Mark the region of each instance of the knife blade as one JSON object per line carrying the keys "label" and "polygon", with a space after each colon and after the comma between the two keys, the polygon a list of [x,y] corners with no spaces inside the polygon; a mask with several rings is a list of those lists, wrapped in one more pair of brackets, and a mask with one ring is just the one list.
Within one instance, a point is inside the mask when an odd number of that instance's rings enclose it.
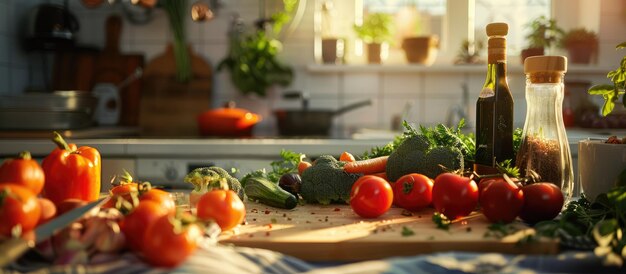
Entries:
{"label": "knife blade", "polygon": [[66,227],[70,224],[84,215],[95,207],[103,205],[109,198],[105,197],[84,206],[73,209],[51,220],[35,229],[35,240],[27,240],[20,238],[12,238],[1,243],[0,246],[0,254],[4,254],[0,258],[0,268],[4,267],[18,258],[29,249],[52,236],[57,231]]}

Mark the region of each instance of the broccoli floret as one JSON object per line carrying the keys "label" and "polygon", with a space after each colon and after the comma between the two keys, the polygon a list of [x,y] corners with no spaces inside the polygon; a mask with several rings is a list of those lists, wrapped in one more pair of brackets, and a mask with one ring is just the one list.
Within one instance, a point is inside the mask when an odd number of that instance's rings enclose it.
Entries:
{"label": "broccoli floret", "polygon": [[427,138],[421,134],[407,139],[401,144],[397,148],[389,157],[386,168],[387,178],[391,181],[395,181],[404,175],[411,173],[418,173],[434,178],[445,171],[441,166],[449,170],[454,170],[463,169],[463,156],[460,150],[454,147],[440,146],[432,148]]}
{"label": "broccoli floret", "polygon": [[210,167],[204,167],[195,169],[185,176],[184,181],[190,183],[194,185],[194,191],[199,193],[206,192],[210,188],[219,188],[222,179],[227,183],[229,189],[233,191],[243,200],[245,196],[244,191],[241,184],[238,179],[231,176],[227,171],[219,167],[214,166]]}
{"label": "broccoli floret", "polygon": [[343,170],[343,163],[337,160],[332,156],[328,155],[324,155],[315,160],[312,166],[306,169],[302,174],[302,183],[300,193],[304,200],[310,203],[328,204],[332,202],[341,202],[348,203],[349,201],[351,188],[354,183],[361,175],[348,173]]}

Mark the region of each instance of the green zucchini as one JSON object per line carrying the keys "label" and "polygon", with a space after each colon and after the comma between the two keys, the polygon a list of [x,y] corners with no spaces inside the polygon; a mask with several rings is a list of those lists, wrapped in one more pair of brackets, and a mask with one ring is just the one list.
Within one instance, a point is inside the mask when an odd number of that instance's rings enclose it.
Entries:
{"label": "green zucchini", "polygon": [[296,197],[290,193],[284,190],[274,183],[265,178],[252,176],[246,179],[244,183],[244,191],[249,200],[255,200],[266,205],[279,208],[292,209],[296,207],[298,202]]}

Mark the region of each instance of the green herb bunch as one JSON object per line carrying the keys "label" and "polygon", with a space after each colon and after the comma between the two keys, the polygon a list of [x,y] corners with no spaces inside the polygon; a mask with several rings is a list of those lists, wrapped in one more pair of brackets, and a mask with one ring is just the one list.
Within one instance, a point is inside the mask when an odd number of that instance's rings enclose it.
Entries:
{"label": "green herb bunch", "polygon": [[[237,89],[246,94],[255,94],[264,97],[268,88],[274,85],[287,86],[293,81],[294,75],[292,67],[282,63],[278,60],[277,55],[282,49],[282,43],[277,39],[284,25],[292,19],[291,15],[295,8],[299,0],[283,0],[284,8],[283,10],[273,14],[268,19],[262,18],[257,22],[257,28],[253,31],[249,31],[240,19],[235,19],[232,26],[229,34],[230,38],[230,48],[227,57],[220,62],[218,66],[218,70],[229,69],[231,80]],[[266,23],[271,23],[272,28],[266,28]]]}
{"label": "green herb bunch", "polygon": [[[596,85],[592,87],[587,92],[592,95],[598,95],[603,96],[605,101],[602,110],[602,115],[605,116],[611,113],[615,106],[615,102],[618,102],[619,96],[625,94],[626,84],[626,55],[622,59],[619,67],[612,71],[608,72],[607,76],[613,83],[612,85],[608,84],[604,84]],[[621,49],[626,48],[626,41],[616,46],[616,49]],[[622,96],[622,103],[626,108],[626,99]]]}

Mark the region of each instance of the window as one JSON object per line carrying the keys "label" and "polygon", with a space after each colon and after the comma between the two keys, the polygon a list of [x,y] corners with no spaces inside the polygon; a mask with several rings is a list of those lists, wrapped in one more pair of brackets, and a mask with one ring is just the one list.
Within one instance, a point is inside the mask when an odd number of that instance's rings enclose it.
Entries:
{"label": "window", "polygon": [[507,46],[510,55],[516,55],[526,46],[524,38],[528,34],[527,26],[529,22],[541,16],[545,16],[550,18],[551,4],[551,0],[475,0],[474,25],[475,26],[474,35],[475,39],[486,41],[485,26],[491,22],[505,22],[509,24],[509,33],[507,36]]}

